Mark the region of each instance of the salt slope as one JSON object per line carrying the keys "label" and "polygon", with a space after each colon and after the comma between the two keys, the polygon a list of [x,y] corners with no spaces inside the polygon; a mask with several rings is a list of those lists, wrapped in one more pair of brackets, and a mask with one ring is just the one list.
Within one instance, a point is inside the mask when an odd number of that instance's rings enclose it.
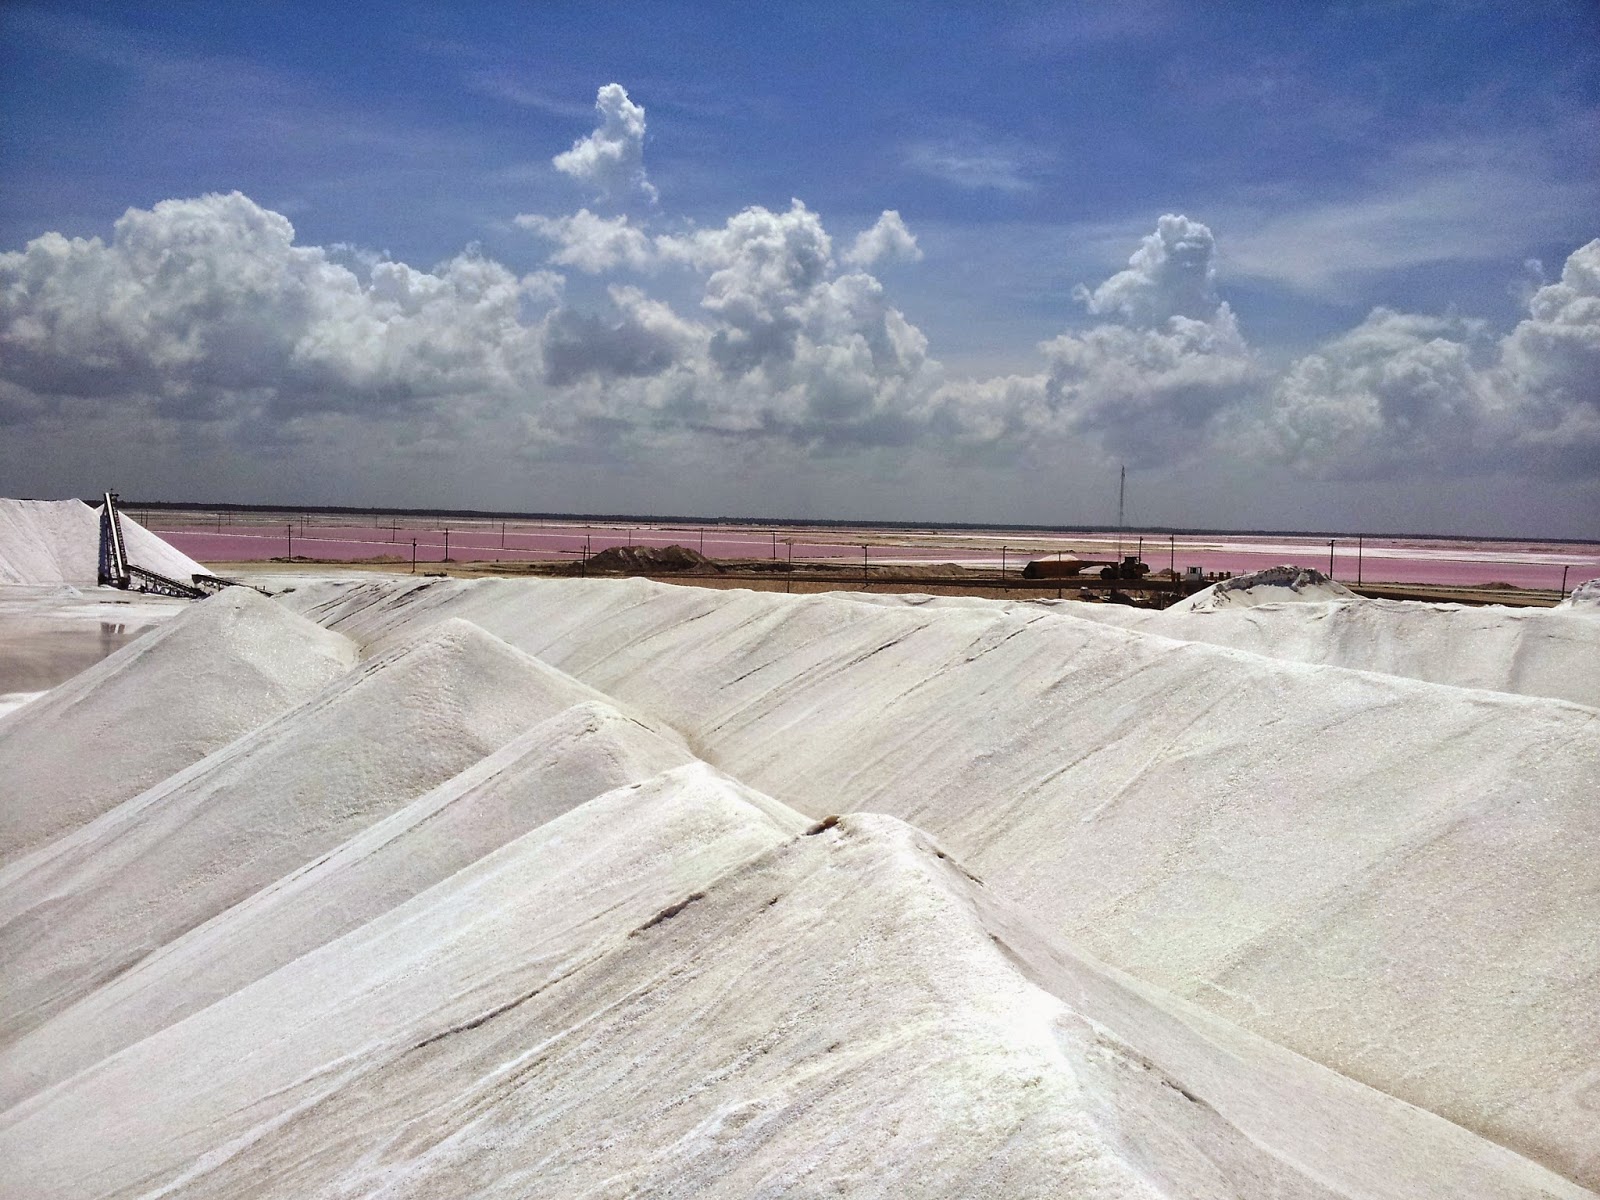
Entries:
{"label": "salt slope", "polygon": [[1600,707],[1600,673],[1583,666],[1600,660],[1600,624],[1579,620],[1569,611],[1363,599],[1321,573],[1303,568],[1281,567],[1221,582],[1165,610],[1144,613],[1138,628],[1168,636],[1201,641],[1297,660],[1373,670],[1453,685],[1552,697]]}
{"label": "salt slope", "polygon": [[[639,786],[616,789],[514,840],[386,914],[64,1083],[0,1114],[0,1141],[9,1144],[0,1195],[117,1195],[203,1164],[206,1154],[246,1149],[235,1139],[265,1137],[323,1091],[361,1085],[377,1066],[415,1052],[417,1040],[443,1034],[552,984],[604,953],[607,945],[747,858],[803,830],[804,819],[700,763],[688,763]],[[69,1115],[82,1102],[111,1105],[88,1127]],[[55,1128],[65,1138],[54,1147],[28,1146],[41,1128]],[[181,1095],[165,1086],[192,1071],[194,1086]],[[448,1131],[459,1115],[443,1114]]]}
{"label": "salt slope", "polygon": [[1186,612],[1206,612],[1265,604],[1329,602],[1358,599],[1355,593],[1316,569],[1291,566],[1277,566],[1223,580],[1177,602],[1172,608]]}
{"label": "salt slope", "polygon": [[1341,1078],[1049,942],[916,832],[887,817],[850,817],[800,838],[776,807],[730,789],[697,764],[647,787],[610,793],[533,832],[385,917],[1,1116],[0,1147],[11,1166],[0,1194],[37,1197],[178,1193],[186,1196],[769,1195],[1180,1197],[1578,1197],[1581,1189],[1445,1122]]}
{"label": "salt slope", "polygon": [[855,601],[892,606],[977,607],[1025,613],[1042,609],[1103,624],[1291,660],[1401,676],[1435,683],[1558,699],[1600,708],[1600,672],[1588,668],[1600,659],[1600,625],[1582,609],[1471,606],[1360,598],[1330,599],[1284,591],[1283,602],[1267,602],[1272,592],[1256,587],[1253,603],[1191,611],[1175,606],[1162,611],[1073,601],[1018,602],[961,598],[935,598],[855,595]]}
{"label": "salt slope", "polygon": [[[98,578],[99,510],[78,500],[50,501],[0,499],[0,584],[42,585],[53,584],[95,585]],[[123,514],[121,522],[128,559],[134,564],[185,582],[195,574],[212,574],[208,570]]]}
{"label": "salt slope", "polygon": [[90,823],[0,870],[0,978],[9,1001],[0,1018],[0,1039],[20,1035],[166,943],[307,862],[504,746],[533,724],[575,704],[604,697],[465,622],[451,620],[342,676],[317,696]]}
{"label": "salt slope", "polygon": [[1572,592],[1557,605],[1557,609],[1573,610],[1588,616],[1600,615],[1600,579],[1591,579],[1575,587]]}
{"label": "salt slope", "polygon": [[586,701],[543,721],[452,779],[359,832],[348,841],[186,933],[11,1045],[0,1048],[0,1110],[167,1026],[388,911],[523,834],[608,791],[635,784],[694,761],[676,737],[649,729],[607,705]]}
{"label": "salt slope", "polygon": [[1307,1056],[1520,1150],[1591,1186],[1600,1179],[1586,1106],[1599,1088],[1600,885],[1590,867],[1600,853],[1600,722],[1592,708],[1274,659],[1004,607],[868,605],[836,597],[710,591],[630,581],[442,581],[424,590],[396,580],[305,590],[291,598],[333,628],[378,641],[457,612],[684,731],[701,756],[800,810],[822,815],[847,795],[853,807],[891,813],[932,831],[1004,892],[1098,957],[1181,994]]}
{"label": "salt slope", "polygon": [[355,664],[355,648],[349,640],[326,631],[247,588],[234,588],[202,602],[190,604],[173,618],[0,721],[0,863],[6,863],[82,825],[318,693]]}

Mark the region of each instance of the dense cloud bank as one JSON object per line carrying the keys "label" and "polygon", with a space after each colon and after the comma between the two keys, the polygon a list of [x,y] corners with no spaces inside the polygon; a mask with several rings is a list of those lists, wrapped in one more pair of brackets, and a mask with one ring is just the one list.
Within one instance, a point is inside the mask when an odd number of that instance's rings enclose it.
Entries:
{"label": "dense cloud bank", "polygon": [[[905,445],[1008,456],[1079,440],[1134,466],[1174,463],[1222,442],[1260,459],[1335,478],[1531,470],[1585,479],[1600,469],[1600,240],[1574,250],[1558,280],[1532,293],[1526,319],[1503,335],[1468,320],[1376,310],[1360,325],[1275,373],[1264,367],[1218,288],[1214,232],[1196,220],[1165,214],[1117,274],[1077,291],[1077,324],[1039,346],[1040,357],[1001,379],[950,379],[871,268],[923,257],[914,233],[893,209],[838,249],[819,215],[797,199],[784,211],[750,206],[718,227],[696,228],[628,214],[626,202],[656,203],[643,163],[644,110],[616,84],[599,90],[599,127],[551,161],[612,211],[516,217],[546,257],[544,268],[522,275],[472,249],[429,270],[296,242],[290,221],[238,193],[168,201],[123,215],[108,241],[49,233],[0,258],[0,422],[16,426],[62,414],[132,414],[200,424],[242,442],[281,422],[333,414],[353,424],[449,431],[489,417],[508,422],[531,456],[576,448],[613,455],[683,437],[778,440],[821,452]],[[612,278],[600,303],[568,303],[564,271]],[[684,311],[656,297],[668,281],[680,296],[686,277],[700,302]]]}

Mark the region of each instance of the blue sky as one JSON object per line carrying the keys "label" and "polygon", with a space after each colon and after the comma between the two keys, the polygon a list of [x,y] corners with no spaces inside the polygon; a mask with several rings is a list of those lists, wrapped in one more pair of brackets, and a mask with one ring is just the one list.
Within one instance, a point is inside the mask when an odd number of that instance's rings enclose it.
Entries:
{"label": "blue sky", "polygon": [[[96,421],[126,445],[123,490],[327,502],[403,503],[420,446],[446,468],[419,503],[724,511],[988,520],[1093,520],[1106,473],[1133,460],[1150,523],[1351,526],[1594,535],[1600,510],[1600,397],[1580,382],[1600,341],[1587,326],[1587,279],[1530,303],[1600,231],[1600,9],[1581,3],[1130,4],[1097,5],[7,5],[0,13],[0,250],[15,253],[0,341],[16,475],[32,490],[90,491],[106,472],[74,438]],[[196,332],[193,303],[146,295],[134,309],[185,314],[166,352],[114,314],[66,335],[63,312],[81,318],[102,267],[55,259],[22,270],[20,251],[50,232],[117,245],[123,212],[232,192],[292,223],[294,247],[319,249],[377,304],[372,263],[389,260],[432,275],[466,250],[527,283],[515,305],[529,344],[493,379],[450,384],[438,364],[395,357],[421,335],[382,308],[386,381],[346,356],[311,384],[275,381],[259,360],[227,361],[243,341],[278,346],[290,373],[347,333],[329,329],[344,303],[318,299],[304,326]],[[1204,295],[1155,311],[1085,299],[1123,270],[1166,213],[1200,224]],[[597,129],[596,93],[615,82],[640,110],[637,183],[611,187],[552,161]],[[718,301],[712,291],[752,287],[752,245],[827,236],[830,262],[801,289]],[[573,269],[547,224],[582,209],[649,239],[648,248],[598,270]],[[183,221],[189,250],[233,281],[282,268],[226,231],[239,209]],[[854,237],[894,210],[916,247],[848,264]],[[123,392],[106,375],[86,391],[70,360],[95,345],[137,366]],[[320,466],[282,469],[335,438],[348,439],[337,485]],[[436,315],[457,339],[486,336],[481,305]],[[755,206],[777,223],[735,235],[730,219]],[[1047,500],[1038,486],[1063,463],[1077,482]],[[717,356],[731,334],[778,357]],[[927,482],[930,469],[963,482],[945,491]],[[595,462],[626,477],[600,487]],[[529,494],[530,463],[550,491]],[[1193,480],[1213,496],[1195,511]],[[852,354],[866,375],[840,375]]]}

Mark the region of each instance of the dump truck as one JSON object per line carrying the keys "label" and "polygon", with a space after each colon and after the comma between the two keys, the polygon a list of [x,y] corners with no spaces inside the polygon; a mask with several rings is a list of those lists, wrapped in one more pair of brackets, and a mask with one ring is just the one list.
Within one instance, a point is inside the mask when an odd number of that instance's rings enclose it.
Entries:
{"label": "dump truck", "polygon": [[1139,580],[1149,573],[1150,566],[1135,556],[1125,556],[1121,563],[1111,563],[1101,568],[1100,577],[1104,580]]}

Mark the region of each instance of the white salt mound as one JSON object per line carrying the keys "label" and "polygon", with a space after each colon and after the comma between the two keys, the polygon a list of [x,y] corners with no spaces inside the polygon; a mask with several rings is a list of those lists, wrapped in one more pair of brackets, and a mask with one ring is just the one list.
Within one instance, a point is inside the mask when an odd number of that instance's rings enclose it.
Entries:
{"label": "white salt mound", "polygon": [[600,795],[695,761],[675,736],[654,732],[608,705],[588,701],[558,713],[419,798],[359,831],[347,842],[187,932],[13,1044],[0,1048],[0,1110],[187,1016],[392,909],[513,840]]}
{"label": "white salt mound", "polygon": [[1580,1197],[1581,1190],[1504,1149],[1316,1066],[1050,942],[918,833],[887,817],[857,816],[797,838],[794,817],[695,764],[578,807],[359,929],[0,1116],[1,1195],[38,1198],[179,1192],[186,1196],[757,1195],[1256,1198]]}
{"label": "white salt mound", "polygon": [[1557,608],[1575,611],[1587,615],[1600,615],[1600,579],[1591,579],[1575,587],[1565,599],[1558,603]]}
{"label": "white salt mound", "polygon": [[1316,603],[1262,604],[1189,610],[1180,605],[1153,611],[1116,606],[1069,603],[1066,614],[1182,640],[1204,642],[1295,661],[1340,666],[1452,685],[1559,699],[1600,708],[1600,672],[1585,667],[1600,660],[1600,623],[1588,618],[1598,607],[1514,608],[1354,598]]}
{"label": "white salt mound", "polygon": [[1361,600],[1356,594],[1318,570],[1294,566],[1279,566],[1222,580],[1180,601],[1167,611],[1209,611],[1222,608],[1271,604]]}
{"label": "white salt mound", "polygon": [[0,863],[7,863],[89,821],[311,697],[355,664],[355,645],[245,588],[232,588],[205,601],[186,604],[181,613],[0,721]]}
{"label": "white salt mound", "polygon": [[[1224,646],[1277,658],[1375,672],[1449,685],[1565,700],[1600,708],[1600,672],[1585,667],[1600,660],[1600,623],[1588,618],[1600,610],[1600,588],[1589,602],[1550,608],[1464,605],[1367,598],[1319,599],[1309,588],[1301,593],[1285,592],[1286,602],[1216,606],[1196,611],[1180,604],[1161,610],[1074,601],[1012,601],[962,597],[936,597],[838,593],[857,603],[891,607],[976,608],[1025,618],[1040,611],[1180,640]],[[1258,596],[1279,594],[1256,588]]]}
{"label": "white salt mound", "polygon": [[[0,499],[0,584],[44,585],[65,584],[94,586],[98,579],[100,511],[78,500],[48,501]],[[124,512],[120,520],[130,563],[186,583],[193,575],[211,572],[135,522]]]}
{"label": "white salt mound", "polygon": [[835,597],[683,589],[640,581],[480,581],[353,583],[290,597],[360,641],[380,640],[460,614],[682,731],[699,751],[753,786],[815,816],[849,805],[889,813],[930,830],[1010,898],[1092,953],[1337,1070],[1506,1144],[1588,1184],[1600,1184],[1588,1117],[1574,1098],[1600,1082],[1600,1012],[1591,1001],[1600,934],[1590,880],[1600,851],[1600,723],[1588,707],[1280,660],[1057,617],[1049,609],[867,605]]}
{"label": "white salt mound", "polygon": [[[219,1167],[250,1143],[265,1138],[306,1100],[332,1087],[334,1092],[424,1048],[425,1041],[556,982],[668,907],[744,860],[787,839],[806,825],[801,818],[700,764],[688,764],[639,787],[619,788],[529,832],[384,915],[0,1116],[0,1196],[98,1196],[187,1177],[187,1194],[240,1193],[237,1176],[206,1171],[201,1157],[220,1150]],[[81,1103],[110,1105],[93,1126],[79,1126],[73,1114]],[[41,1129],[56,1129],[65,1140],[23,1151]],[[449,1105],[438,1113],[441,1128],[454,1128],[464,1117]],[[430,1090],[441,1101],[451,1100],[449,1073]],[[375,1147],[387,1137],[375,1129],[364,1139]],[[182,1076],[187,1096],[166,1090]],[[246,1193],[272,1186],[260,1179]]]}
{"label": "white salt mound", "polygon": [[449,621],[340,677],[313,698],[95,820],[0,869],[0,954],[8,1002],[0,1016],[0,1037],[16,1037],[164,944],[309,861],[507,744],[528,727],[577,703],[598,699],[597,693],[463,621]]}

